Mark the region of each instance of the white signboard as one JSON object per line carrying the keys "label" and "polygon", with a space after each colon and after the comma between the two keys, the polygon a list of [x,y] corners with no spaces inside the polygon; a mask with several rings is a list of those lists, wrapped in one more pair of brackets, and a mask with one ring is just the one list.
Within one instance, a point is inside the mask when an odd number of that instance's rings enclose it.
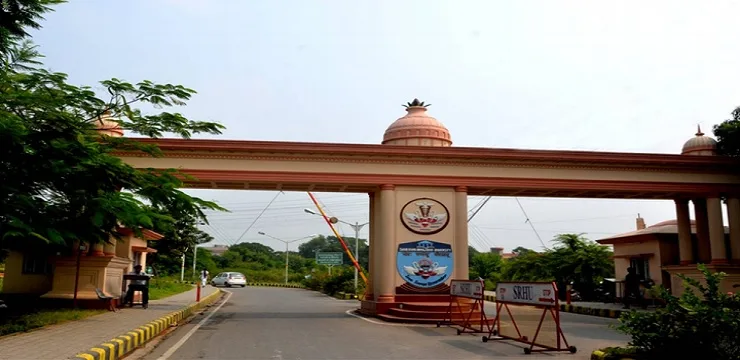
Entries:
{"label": "white signboard", "polygon": [[450,294],[454,296],[476,299],[483,299],[484,288],[483,284],[479,281],[463,280],[451,280],[450,287]]}
{"label": "white signboard", "polygon": [[557,291],[554,283],[543,283],[527,282],[517,283],[512,282],[508,283],[498,283],[496,291],[496,302],[529,305],[554,306],[557,301]]}

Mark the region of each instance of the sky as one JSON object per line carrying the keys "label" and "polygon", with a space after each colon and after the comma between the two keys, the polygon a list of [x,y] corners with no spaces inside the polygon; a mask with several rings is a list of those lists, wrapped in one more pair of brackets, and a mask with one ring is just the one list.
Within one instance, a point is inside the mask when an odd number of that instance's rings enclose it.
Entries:
{"label": "sky", "polygon": [[[227,126],[224,134],[207,138],[379,144],[386,126],[405,114],[401,105],[416,98],[432,104],[428,111],[450,130],[454,146],[635,152],[677,154],[699,125],[707,133],[740,105],[740,49],[737,45],[740,3],[729,1],[514,1],[384,0],[362,1],[77,0],[57,7],[33,34],[50,70],[68,73],[72,83],[102,89],[96,82],[114,77],[134,82],[146,79],[161,83],[182,84],[199,92],[180,112],[192,119],[215,121]],[[470,223],[470,244],[481,250],[500,245],[508,251],[518,246],[540,249],[559,233],[581,233],[593,240],[633,230],[638,212],[649,225],[676,217],[672,201],[493,197]],[[245,191],[188,190],[191,194],[218,202],[232,212],[213,214],[205,227],[221,245],[253,240],[283,250],[283,243],[258,234],[263,232],[286,241],[330,232],[323,220],[302,211],[313,206],[306,194]],[[329,213],[345,221],[363,223],[368,220],[367,194],[317,194]],[[353,237],[353,230],[344,224],[338,230]],[[469,197],[471,209],[482,198]],[[359,234],[367,237],[367,226]]]}

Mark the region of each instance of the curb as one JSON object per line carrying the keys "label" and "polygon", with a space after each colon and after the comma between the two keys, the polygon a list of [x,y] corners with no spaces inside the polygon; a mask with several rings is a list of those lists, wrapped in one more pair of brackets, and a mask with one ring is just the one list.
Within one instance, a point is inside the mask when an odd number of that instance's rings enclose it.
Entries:
{"label": "curb", "polygon": [[494,302],[496,301],[496,297],[493,295],[484,295],[484,299],[485,301]]}
{"label": "curb", "polygon": [[[598,350],[594,350],[596,351],[593,351],[590,357],[590,360],[602,360],[606,359],[607,354],[602,351]],[[634,360],[631,358],[618,358],[621,360]]]}
{"label": "curb", "polygon": [[223,293],[219,288],[217,291],[203,298],[200,302],[191,304],[182,309],[159,318],[117,337],[76,355],[73,359],[88,360],[112,360],[119,359],[132,352],[170,327],[188,317],[198,310],[216,301]]}
{"label": "curb", "polygon": [[356,300],[360,300],[358,296],[351,293],[340,292],[336,293],[334,297],[343,300],[351,300],[355,299]]}
{"label": "curb", "polygon": [[294,288],[305,288],[301,285],[295,284],[274,283],[273,283],[247,283],[247,286],[271,287],[275,287]]}
{"label": "curb", "polygon": [[565,304],[560,304],[560,311],[565,312],[586,315],[616,319],[621,317],[623,310],[609,309],[592,308],[581,306],[576,306]]}

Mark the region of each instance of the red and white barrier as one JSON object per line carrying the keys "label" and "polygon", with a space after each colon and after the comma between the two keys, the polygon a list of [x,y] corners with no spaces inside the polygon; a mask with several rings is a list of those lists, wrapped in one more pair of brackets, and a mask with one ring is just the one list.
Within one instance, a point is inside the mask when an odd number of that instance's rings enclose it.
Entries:
{"label": "red and white barrier", "polygon": [[[493,325],[487,336],[483,336],[482,341],[507,339],[527,344],[530,346],[524,349],[525,355],[534,352],[557,351],[567,351],[574,353],[578,350],[573,346],[569,346],[560,326],[559,304],[557,288],[554,282],[502,282],[497,284],[496,297],[496,314]],[[547,321],[547,329],[543,330],[543,326]],[[539,309],[543,310],[538,317]],[[549,339],[550,343],[543,343]],[[546,335],[547,339],[543,339]]]}
{"label": "red and white barrier", "polygon": [[[450,287],[450,300],[448,308],[443,321],[437,323],[437,327],[444,325],[454,326],[458,327],[457,334],[468,333],[490,333],[493,323],[492,319],[487,319],[484,309],[484,294],[485,286],[483,281],[469,280],[451,280]],[[476,315],[476,311],[480,312]]]}

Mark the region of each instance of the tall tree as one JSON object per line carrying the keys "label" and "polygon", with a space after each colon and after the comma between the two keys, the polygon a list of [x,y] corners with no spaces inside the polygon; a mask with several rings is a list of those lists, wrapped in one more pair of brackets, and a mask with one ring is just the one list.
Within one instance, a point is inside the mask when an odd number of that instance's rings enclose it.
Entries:
{"label": "tall tree", "polygon": [[141,228],[153,228],[162,223],[175,224],[178,215],[206,221],[203,209],[221,209],[215,203],[190,196],[180,190],[184,176],[173,169],[163,170],[137,169],[121,161],[114,153],[118,151],[141,151],[153,156],[162,155],[156,146],[142,145],[131,138],[117,138],[99,134],[95,129],[112,123],[131,133],[156,138],[169,132],[185,138],[198,133],[219,134],[223,127],[217,123],[191,120],[176,112],[146,113],[134,106],[145,104],[161,109],[184,105],[196,92],[181,85],[157,84],[147,80],[134,84],[113,78],[101,82],[106,94],[104,99],[89,88],[68,84],[66,74],[41,69],[37,50],[27,39],[26,28],[37,26],[35,21],[54,4],[61,1],[41,0],[3,0],[0,38],[0,65],[0,142],[4,148],[0,155],[0,246],[12,247],[27,246],[30,242],[64,244],[79,239],[92,242],[108,241],[120,225],[139,232]]}
{"label": "tall tree", "polygon": [[722,155],[740,157],[740,107],[738,107],[731,112],[732,118],[714,126],[713,131],[718,143],[718,153]]}

